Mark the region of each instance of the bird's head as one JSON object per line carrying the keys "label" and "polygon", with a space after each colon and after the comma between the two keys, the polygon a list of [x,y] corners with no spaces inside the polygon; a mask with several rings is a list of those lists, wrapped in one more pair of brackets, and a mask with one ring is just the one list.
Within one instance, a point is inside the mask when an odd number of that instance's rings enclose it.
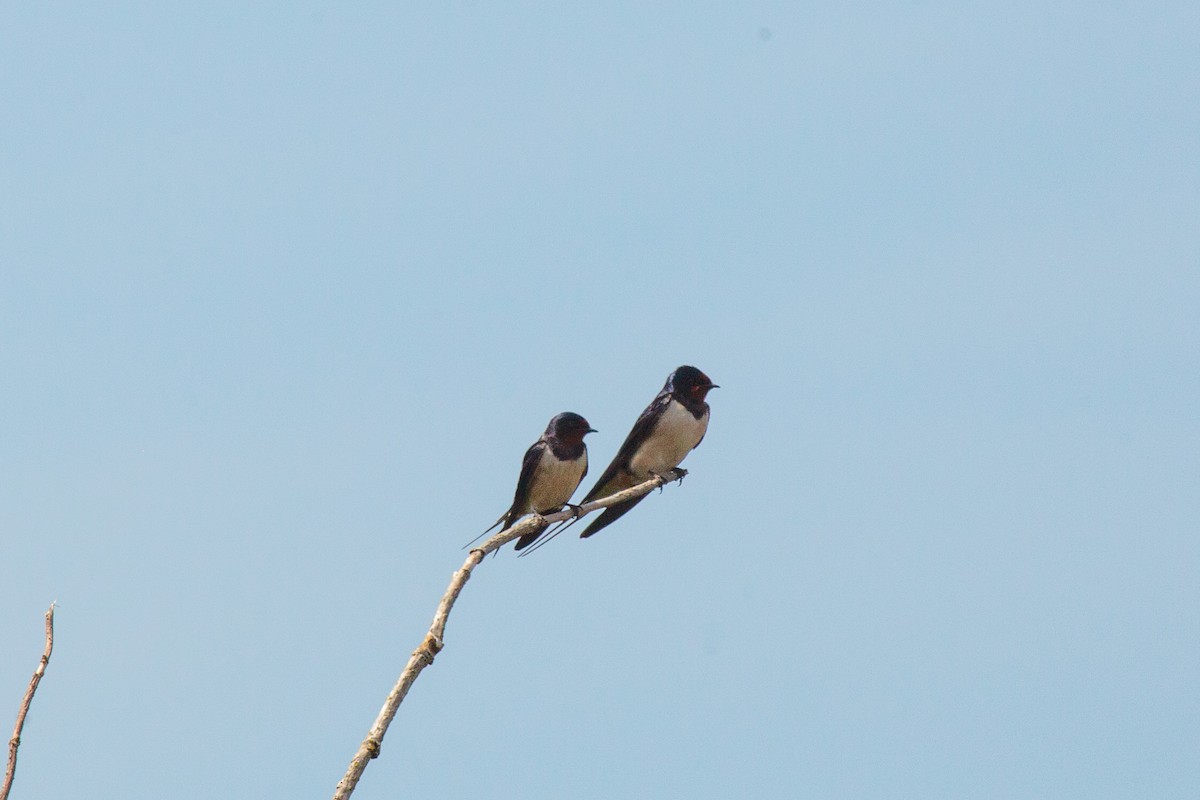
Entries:
{"label": "bird's head", "polygon": [[678,396],[697,402],[702,402],[710,390],[719,386],[715,384],[700,370],[692,366],[684,365],[674,370],[668,378],[665,386],[665,390]]}
{"label": "bird's head", "polygon": [[551,419],[546,431],[546,434],[566,443],[580,442],[587,433],[596,432],[584,417],[572,412],[562,412]]}

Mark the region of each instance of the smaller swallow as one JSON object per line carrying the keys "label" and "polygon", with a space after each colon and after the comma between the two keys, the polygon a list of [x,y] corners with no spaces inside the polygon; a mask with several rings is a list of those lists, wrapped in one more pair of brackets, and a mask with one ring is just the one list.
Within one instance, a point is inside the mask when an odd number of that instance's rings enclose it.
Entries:
{"label": "smaller swallow", "polygon": [[[595,431],[583,416],[570,412],[563,412],[551,419],[544,433],[525,453],[512,505],[481,537],[499,526],[504,531],[528,513],[543,514],[557,511],[566,505],[586,474],[588,469],[587,450],[583,438],[587,434]],[[519,537],[514,549],[521,550],[537,539],[541,530]]]}
{"label": "smaller swallow", "polygon": [[[614,459],[581,503],[586,503],[615,493],[676,468],[691,450],[698,446],[705,436],[711,411],[705,400],[707,393],[716,386],[700,369],[685,365],[679,367],[669,375],[663,388],[639,417]],[[582,532],[581,538],[589,537],[621,517],[644,498],[640,497],[609,506]]]}

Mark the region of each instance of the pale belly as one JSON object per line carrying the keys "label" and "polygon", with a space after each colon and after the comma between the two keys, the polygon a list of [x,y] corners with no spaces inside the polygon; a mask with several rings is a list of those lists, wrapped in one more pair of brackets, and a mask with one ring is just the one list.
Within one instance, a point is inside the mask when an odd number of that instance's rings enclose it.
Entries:
{"label": "pale belly", "polygon": [[648,478],[653,474],[662,474],[679,465],[690,451],[699,443],[707,428],[709,417],[707,412],[698,420],[681,405],[672,400],[655,427],[649,438],[631,459],[630,468],[635,477],[641,480]]}
{"label": "pale belly", "polygon": [[587,466],[586,452],[583,457],[575,461],[560,461],[551,457],[543,458],[534,477],[528,511],[539,513],[558,508],[569,501],[579,484]]}

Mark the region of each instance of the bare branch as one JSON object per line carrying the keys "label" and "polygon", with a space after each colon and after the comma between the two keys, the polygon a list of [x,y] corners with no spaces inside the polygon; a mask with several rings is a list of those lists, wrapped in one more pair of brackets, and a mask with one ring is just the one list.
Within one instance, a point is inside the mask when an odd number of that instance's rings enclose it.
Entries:
{"label": "bare branch", "polygon": [[[379,756],[383,738],[413,682],[422,670],[431,664],[444,645],[445,629],[450,611],[474,569],[487,554],[526,534],[545,529],[550,525],[575,518],[578,513],[573,510],[566,510],[543,516],[532,515],[486,540],[481,546],[472,550],[463,565],[453,574],[449,587],[439,603],[431,626],[422,643],[412,654],[407,664],[387,698],[367,736],[352,759],[348,769],[336,788],[333,800],[348,800],[370,760]],[[630,488],[579,507],[578,516],[628,500],[643,496],[673,480],[680,479],[686,472],[680,468],[661,476],[657,476]]]}
{"label": "bare branch", "polygon": [[17,755],[24,723],[34,695],[47,666],[53,649],[53,619],[56,604],[52,603],[45,615],[45,627],[46,641],[43,654],[27,688],[16,720],[13,736],[10,740],[7,765],[3,785],[0,789],[0,800],[7,800],[15,775]]}

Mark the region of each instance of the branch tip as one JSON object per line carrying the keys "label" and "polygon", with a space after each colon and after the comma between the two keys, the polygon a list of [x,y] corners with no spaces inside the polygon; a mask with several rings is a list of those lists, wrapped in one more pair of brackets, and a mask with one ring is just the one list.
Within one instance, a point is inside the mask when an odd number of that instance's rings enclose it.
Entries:
{"label": "branch tip", "polygon": [[462,567],[453,574],[450,585],[439,603],[432,625],[421,644],[412,654],[375,721],[369,736],[363,741],[333,795],[334,800],[349,800],[369,761],[379,756],[383,737],[417,675],[427,666],[432,664],[435,656],[443,649],[446,622],[456,600],[475,567],[480,564],[488,553],[493,553],[509,542],[536,531],[540,533],[554,524],[576,520],[593,511],[647,495],[656,488],[661,489],[667,483],[682,479],[687,471],[678,468],[656,475],[636,485],[582,505],[566,504],[559,512],[532,515],[499,532],[472,549]]}
{"label": "branch tip", "polygon": [[17,758],[24,722],[39,683],[44,674],[53,650],[53,621],[56,602],[52,602],[45,615],[45,648],[28,686],[19,709],[13,735],[8,744],[8,758],[3,783],[0,787],[0,800],[7,800],[14,780]]}

